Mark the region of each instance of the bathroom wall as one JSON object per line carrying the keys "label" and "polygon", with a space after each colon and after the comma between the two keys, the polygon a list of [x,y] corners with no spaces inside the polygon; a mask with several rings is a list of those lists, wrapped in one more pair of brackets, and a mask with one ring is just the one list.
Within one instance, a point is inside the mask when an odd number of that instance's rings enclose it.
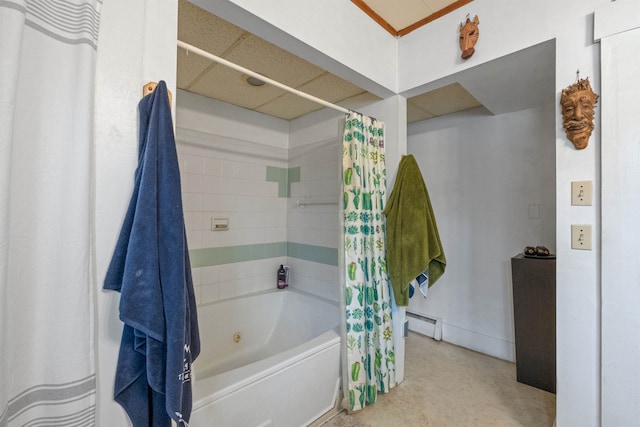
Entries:
{"label": "bathroom wall", "polygon": [[[197,301],[205,303],[275,287],[275,270],[280,263],[291,265],[290,282],[291,286],[335,301],[339,301],[338,250],[340,243],[339,203],[341,157],[342,113],[329,109],[320,110],[288,122],[180,90],[177,94],[176,132],[181,171],[184,209]],[[388,139],[392,140],[405,133],[403,97],[394,98],[362,107],[378,117],[388,118]],[[211,231],[212,219],[228,219],[229,231]],[[390,179],[394,179],[396,165],[389,164]],[[400,157],[396,150],[390,149],[388,156]],[[298,201],[315,203],[302,206]]]}
{"label": "bathroom wall", "polygon": [[[289,168],[300,171],[299,182],[292,182],[287,217],[287,234],[289,245],[288,262],[291,267],[291,278],[292,286],[335,301],[339,301],[338,248],[340,240],[339,219],[339,196],[341,159],[342,113],[329,109],[323,109],[290,122],[290,131]],[[298,205],[298,201],[316,203],[302,206]]]}
{"label": "bathroom wall", "polygon": [[602,122],[609,124],[602,132],[602,283],[602,304],[601,308],[602,330],[602,426],[624,426],[637,424],[640,417],[640,394],[638,386],[640,377],[640,345],[636,339],[629,340],[629,332],[640,330],[640,317],[637,312],[640,295],[640,287],[632,285],[640,282],[640,265],[637,261],[636,238],[640,232],[640,224],[637,220],[637,213],[640,209],[640,188],[637,184],[640,173],[638,136],[640,132],[640,106],[637,102],[640,92],[640,88],[628,83],[636,80],[640,72],[640,62],[628,60],[630,52],[640,52],[640,4],[631,1],[623,2],[619,1],[604,6],[596,12],[596,37],[601,40],[602,84],[600,95]]}
{"label": "bathroom wall", "polygon": [[177,30],[177,0],[148,0],[132,2],[128,0],[111,0],[102,3],[96,68],[95,119],[95,175],[86,179],[94,179],[95,227],[94,253],[95,261],[96,324],[95,331],[98,393],[97,400],[97,426],[126,426],[131,425],[122,407],[113,400],[114,379],[123,325],[118,316],[119,293],[102,289],[104,279],[122,224],[132,192],[138,157],[137,107],[142,95],[142,87],[149,81],[165,80],[169,89],[175,93],[176,72],[175,37]]}
{"label": "bathroom wall", "polygon": [[493,116],[482,107],[451,115],[411,124],[409,128],[408,152],[416,157],[429,192],[447,261],[446,273],[429,291],[427,300],[417,292],[410,301],[409,310],[421,314],[443,318],[443,340],[507,360],[515,361],[513,310],[510,258],[522,251],[525,245],[544,245],[555,253],[555,106],[549,105],[507,114]]}
{"label": "bathroom wall", "polygon": [[[337,266],[338,220],[339,114],[319,112],[305,116],[305,120],[290,122],[295,132],[290,137],[290,123],[180,90],[177,97],[177,141],[181,172],[185,218],[197,301],[205,303],[275,287],[276,269],[281,264],[290,264],[290,286],[338,301]],[[212,222],[228,221],[228,231],[212,231]],[[301,207],[295,202],[302,200],[329,203]]]}
{"label": "bathroom wall", "polygon": [[[287,200],[282,193],[286,187],[285,176],[279,177],[277,172],[286,172],[287,163],[288,122],[270,117],[183,91],[177,93],[177,146],[180,164],[184,211],[197,303],[206,303],[275,287],[275,273],[278,265],[286,262],[287,236],[286,224]],[[228,223],[227,230],[215,231],[215,223]]]}
{"label": "bathroom wall", "polygon": [[[561,90],[574,82],[578,69],[581,77],[589,77],[596,94],[600,89],[600,47],[593,38],[594,10],[599,6],[621,7],[625,3],[634,3],[634,0],[567,0],[559,2],[552,0],[522,0],[511,2],[496,0],[482,0],[473,2],[407,35],[399,40],[398,61],[398,86],[401,93],[417,91],[430,82],[551,39],[555,42],[555,79],[556,99],[555,103],[556,195],[556,261],[557,411],[557,423],[558,427],[573,426],[595,427],[601,425],[601,325],[600,321],[601,297],[601,285],[600,218],[600,127],[606,126],[596,109],[596,128],[586,149],[578,152],[567,140],[561,125],[559,100]],[[474,56],[466,61],[460,59],[456,36],[456,30],[467,14],[479,16],[481,33]],[[571,181],[593,180],[594,204],[590,207],[571,207],[570,196]],[[571,250],[570,224],[593,224],[593,251]]]}

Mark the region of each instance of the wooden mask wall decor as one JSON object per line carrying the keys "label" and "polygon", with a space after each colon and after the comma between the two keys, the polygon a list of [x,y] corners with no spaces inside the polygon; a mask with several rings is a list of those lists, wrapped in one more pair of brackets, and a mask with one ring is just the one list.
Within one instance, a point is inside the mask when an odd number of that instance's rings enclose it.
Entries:
{"label": "wooden mask wall decor", "polygon": [[594,110],[599,96],[593,92],[588,79],[579,79],[577,83],[573,84],[562,90],[560,102],[562,108],[563,126],[568,138],[578,150],[586,148],[591,134],[594,128]]}
{"label": "wooden mask wall decor", "polygon": [[477,14],[472,22],[468,17],[466,20],[465,24],[460,24],[460,28],[459,31],[460,35],[459,42],[462,53],[461,57],[466,60],[473,55],[475,51],[474,47],[479,37],[479,19]]}

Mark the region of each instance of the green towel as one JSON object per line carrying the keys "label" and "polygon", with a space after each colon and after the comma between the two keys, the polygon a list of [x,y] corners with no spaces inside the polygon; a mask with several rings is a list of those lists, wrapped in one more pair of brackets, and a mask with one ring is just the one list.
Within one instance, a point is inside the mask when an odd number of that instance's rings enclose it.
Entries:
{"label": "green towel", "polygon": [[428,269],[429,273],[429,288],[441,277],[445,270],[446,261],[427,189],[418,165],[413,155],[405,155],[401,160],[393,189],[389,197],[384,213],[387,218],[386,232],[387,250],[387,264],[393,288],[396,304],[400,306],[407,306],[409,299],[409,283],[421,273]]}

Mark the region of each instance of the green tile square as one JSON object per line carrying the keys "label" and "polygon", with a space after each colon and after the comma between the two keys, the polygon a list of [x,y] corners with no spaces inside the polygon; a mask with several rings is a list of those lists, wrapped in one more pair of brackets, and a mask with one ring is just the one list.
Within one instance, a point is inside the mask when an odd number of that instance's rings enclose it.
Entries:
{"label": "green tile square", "polygon": [[296,182],[300,182],[300,178],[301,176],[300,171],[300,167],[296,167],[288,169],[288,181],[289,183]]}
{"label": "green tile square", "polygon": [[287,182],[280,184],[278,188],[278,197],[281,198],[285,198],[289,197],[289,190]]}
{"label": "green tile square", "polygon": [[273,167],[271,166],[267,166],[266,171],[266,180],[270,182],[279,182],[280,178],[280,173],[282,169],[282,168]]}

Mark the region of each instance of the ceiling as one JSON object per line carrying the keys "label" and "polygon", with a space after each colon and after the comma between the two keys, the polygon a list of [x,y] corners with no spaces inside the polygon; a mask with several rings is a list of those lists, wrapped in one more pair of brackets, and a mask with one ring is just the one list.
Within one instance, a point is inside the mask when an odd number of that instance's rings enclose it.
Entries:
{"label": "ceiling", "polygon": [[[178,39],[284,84],[346,108],[356,109],[381,99],[367,91],[224,20],[184,0],[179,0]],[[530,84],[533,80],[542,81],[549,78],[546,68],[548,61],[540,61],[535,54],[531,62],[530,55],[519,55],[506,66],[493,61],[415,89],[408,95],[407,110],[407,123],[424,120],[484,105],[493,114],[507,111],[539,95],[538,89]],[[285,120],[291,120],[325,107],[316,103],[267,84],[257,87],[250,85],[246,75],[182,49],[177,50],[177,87],[181,89]],[[391,3],[387,0],[351,0],[355,3],[366,3],[385,23],[401,30],[424,21],[439,7],[452,8],[472,0],[395,0]],[[506,72],[515,69],[513,75]],[[500,73],[501,79],[493,78]],[[549,68],[553,71],[553,63]]]}
{"label": "ceiling", "polygon": [[350,0],[355,4],[373,19],[394,36],[399,37],[403,36],[416,29],[466,4],[473,0],[396,0],[392,1],[386,0]]}

